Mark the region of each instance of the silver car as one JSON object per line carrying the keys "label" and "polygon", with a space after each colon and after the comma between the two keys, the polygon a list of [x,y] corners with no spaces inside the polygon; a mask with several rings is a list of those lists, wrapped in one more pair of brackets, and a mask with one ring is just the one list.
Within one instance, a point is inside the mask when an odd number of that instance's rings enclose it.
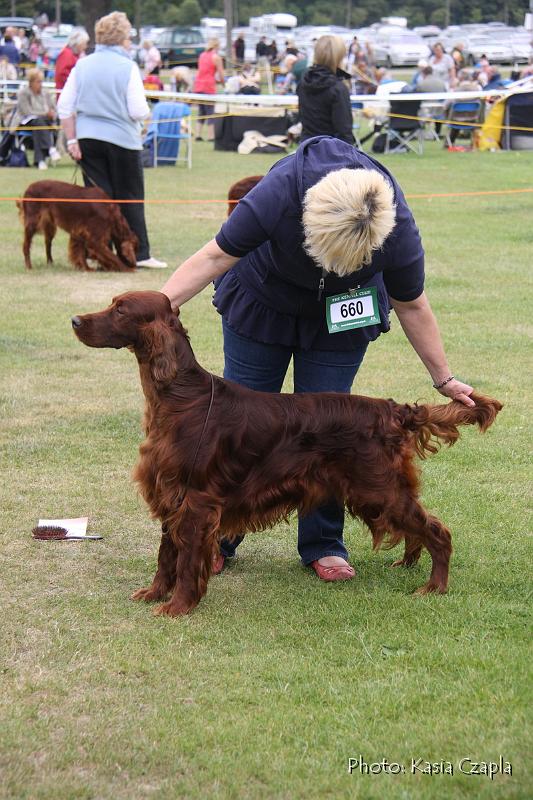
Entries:
{"label": "silver car", "polygon": [[499,38],[496,33],[496,28],[493,36],[483,35],[473,35],[464,40],[464,51],[469,63],[473,65],[477,63],[483,55],[486,57],[490,63],[512,63],[514,59],[512,49],[509,43]]}
{"label": "silver car", "polygon": [[419,35],[409,31],[403,31],[396,33],[386,33],[378,35],[376,39],[376,43],[384,48],[387,54],[386,63],[388,67],[396,66],[415,65],[422,59],[429,58],[431,52],[429,47]]}

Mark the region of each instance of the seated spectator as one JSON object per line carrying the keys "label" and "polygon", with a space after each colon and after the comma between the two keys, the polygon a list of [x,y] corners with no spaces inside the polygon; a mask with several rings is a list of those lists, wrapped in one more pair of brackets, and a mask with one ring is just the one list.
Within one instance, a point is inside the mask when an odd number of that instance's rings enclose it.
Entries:
{"label": "seated spectator", "polygon": [[[472,91],[481,91],[481,85],[477,79],[479,71],[475,70],[461,69],[457,76],[457,83],[453,91],[459,92]],[[454,118],[457,122],[469,122],[473,120],[473,116],[471,111],[467,111],[463,112],[456,110],[452,113]],[[457,128],[451,128],[448,135],[451,147],[454,147],[457,137],[465,132]],[[448,101],[445,106],[445,113],[449,118],[452,106],[452,101]]]}
{"label": "seated spectator", "polygon": [[13,64],[9,62],[7,56],[3,55],[0,58],[0,81],[16,81],[18,77],[17,69]]}
{"label": "seated spectator", "polygon": [[446,92],[447,90],[445,82],[439,77],[433,74],[433,67],[429,64],[421,70],[421,78],[418,82],[415,88],[416,92],[426,93],[435,92],[433,93],[442,92]]}
{"label": "seated spectator", "polygon": [[162,64],[161,56],[159,51],[152,41],[146,39],[143,43],[142,48],[144,51],[144,77],[151,75],[158,75]]}
{"label": "seated spectator", "polygon": [[280,76],[278,76],[278,85],[280,93],[284,94],[290,92],[294,87],[295,80],[292,71],[293,66],[298,59],[298,55],[293,53],[287,53],[280,63]]}
{"label": "seated spectator", "polygon": [[489,67],[490,63],[486,55],[482,54],[479,59],[477,63],[476,61],[475,67],[481,70],[483,70]]}
{"label": "seated spectator", "polygon": [[418,84],[422,79],[423,75],[421,74],[423,69],[428,66],[428,61],[425,59],[420,59],[417,64],[417,69],[413,76],[411,83],[412,90],[415,91]]}
{"label": "seated spectator", "polygon": [[249,63],[244,63],[242,70],[238,75],[239,85],[238,94],[253,95],[260,94],[260,72]]}
{"label": "seated spectator", "polygon": [[490,91],[503,88],[508,85],[510,81],[502,77],[495,67],[491,66],[486,66],[479,75],[483,78],[483,87],[484,91]]}
{"label": "seated spectator", "polygon": [[47,157],[53,162],[58,161],[61,157],[54,144],[54,131],[48,128],[54,124],[56,117],[55,99],[52,93],[41,89],[44,77],[41,70],[32,67],[27,74],[29,85],[20,89],[18,94],[16,120],[15,125],[26,126],[39,129],[31,131],[34,153],[34,164],[41,170],[47,169]]}
{"label": "seated spectator", "polygon": [[384,67],[381,67],[376,70],[375,77],[376,75],[376,81],[378,85],[382,85],[394,82],[396,82],[395,78],[394,78],[389,70]]}
{"label": "seated spectator", "polygon": [[353,76],[354,90],[356,94],[375,94],[376,88],[376,80],[375,69],[369,64],[367,54],[361,47],[357,52],[351,70]]}
{"label": "seated spectator", "polygon": [[298,57],[299,53],[298,48],[297,48],[294,40],[290,39],[285,42],[286,48],[282,58],[292,55]]}
{"label": "seated spectator", "polygon": [[458,72],[457,81],[454,91],[480,91],[482,87],[479,81],[479,71],[475,70],[463,69]]}

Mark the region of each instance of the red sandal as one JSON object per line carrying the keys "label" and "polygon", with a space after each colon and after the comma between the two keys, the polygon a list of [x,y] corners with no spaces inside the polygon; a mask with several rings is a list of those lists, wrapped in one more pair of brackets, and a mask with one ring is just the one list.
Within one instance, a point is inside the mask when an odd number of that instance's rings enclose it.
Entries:
{"label": "red sandal", "polygon": [[348,564],[331,566],[330,567],[321,565],[317,559],[309,564],[310,566],[321,580],[332,582],[333,581],[347,580],[352,579],[355,575],[355,569]]}

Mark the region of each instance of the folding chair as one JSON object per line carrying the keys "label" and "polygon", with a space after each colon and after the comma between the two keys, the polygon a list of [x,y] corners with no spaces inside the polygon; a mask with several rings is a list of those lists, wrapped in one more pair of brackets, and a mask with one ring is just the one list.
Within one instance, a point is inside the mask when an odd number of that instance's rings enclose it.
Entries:
{"label": "folding chair", "polygon": [[[181,120],[191,115],[190,106],[184,103],[176,102],[158,102],[152,109],[152,120],[150,124],[143,144],[149,147],[152,154],[152,162],[154,166],[173,165],[180,161],[185,161],[190,169],[192,165],[192,132],[190,123],[186,132],[182,132]],[[180,156],[180,142],[184,143],[184,155]]]}
{"label": "folding chair", "polygon": [[[502,138],[502,148],[506,150],[533,150],[533,92],[518,92],[507,97],[504,118],[504,126]],[[522,130],[527,127],[530,130]]]}
{"label": "folding chair", "polygon": [[420,100],[413,100],[397,101],[391,100],[386,129],[385,153],[405,152],[411,150],[419,155],[423,155],[423,124],[418,118],[421,102]]}
{"label": "folding chair", "polygon": [[444,101],[441,102],[435,101],[422,102],[421,109],[421,116],[430,120],[424,120],[424,140],[440,142],[440,128],[445,119],[445,105]]}
{"label": "folding chair", "polygon": [[448,110],[447,119],[455,121],[447,123],[446,143],[448,147],[452,147],[456,137],[451,137],[452,131],[457,131],[458,135],[467,134],[472,142],[474,133],[477,129],[477,123],[481,121],[483,106],[482,99],[467,101],[456,101],[451,103]]}

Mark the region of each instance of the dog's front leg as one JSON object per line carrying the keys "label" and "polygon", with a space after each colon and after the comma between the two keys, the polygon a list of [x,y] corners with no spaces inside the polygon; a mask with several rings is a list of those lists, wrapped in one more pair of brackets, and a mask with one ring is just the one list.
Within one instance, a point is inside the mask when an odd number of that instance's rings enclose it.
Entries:
{"label": "dog's front leg", "polygon": [[159,549],[157,570],[150,587],[139,589],[131,596],[131,600],[142,600],[149,602],[164,599],[174,587],[176,582],[176,567],[178,552],[169,532],[168,526],[163,523],[161,540]]}
{"label": "dog's front leg", "polygon": [[221,510],[216,507],[198,506],[194,509],[190,505],[180,517],[179,528],[169,530],[177,549],[176,576],[174,591],[169,601],[155,609],[154,613],[159,615],[178,616],[185,615],[195,608],[206,592],[209,578],[211,574],[213,551],[217,537],[221,514]]}
{"label": "dog's front leg", "polygon": [[408,568],[415,566],[417,564],[421,554],[422,549],[422,545],[419,540],[406,533],[405,538],[405,549],[403,558],[395,560],[391,566],[394,567],[402,566]]}

